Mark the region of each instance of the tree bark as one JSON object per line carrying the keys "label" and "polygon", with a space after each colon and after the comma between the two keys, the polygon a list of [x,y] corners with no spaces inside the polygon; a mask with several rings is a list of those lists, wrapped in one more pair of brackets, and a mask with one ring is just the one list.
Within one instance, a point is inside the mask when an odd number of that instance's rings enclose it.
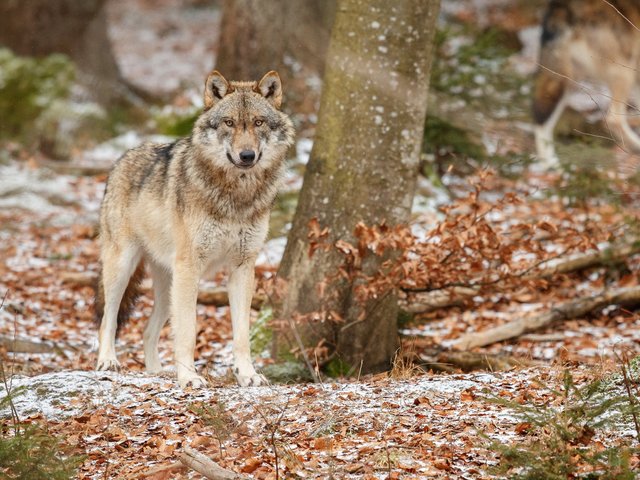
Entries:
{"label": "tree bark", "polygon": [[216,66],[226,77],[241,80],[257,79],[270,70],[291,70],[291,60],[301,63],[320,74],[323,66],[335,9],[335,0],[271,0],[267,2],[259,0],[224,0],[223,5],[223,14]]}
{"label": "tree bark", "polygon": [[[402,1],[392,2],[385,1],[343,0],[338,5],[326,66],[317,133],[279,275],[287,284],[287,290],[278,309],[278,319],[293,320],[307,349],[322,343],[329,348],[331,356],[339,359],[354,371],[370,372],[388,369],[398,346],[397,322],[398,304],[394,293],[360,302],[354,293],[359,281],[342,279],[330,281],[323,295],[317,287],[336,274],[345,258],[334,249],[320,250],[309,256],[308,222],[313,218],[329,230],[329,241],[353,241],[356,223],[394,225],[408,221],[416,183],[426,110],[429,75],[432,55],[432,42],[439,5],[439,0]],[[274,347],[277,354],[284,354],[296,345],[290,328],[277,333]],[[383,259],[369,255],[363,262],[362,271],[370,275],[379,268]],[[316,321],[300,321],[302,315]]]}
{"label": "tree bark", "polygon": [[60,53],[68,55],[78,67],[80,81],[89,87],[99,101],[106,102],[127,97],[132,94],[124,84],[112,50],[108,35],[105,8],[106,0],[3,0],[0,4],[0,44],[9,48],[19,55],[42,56],[54,53]]}

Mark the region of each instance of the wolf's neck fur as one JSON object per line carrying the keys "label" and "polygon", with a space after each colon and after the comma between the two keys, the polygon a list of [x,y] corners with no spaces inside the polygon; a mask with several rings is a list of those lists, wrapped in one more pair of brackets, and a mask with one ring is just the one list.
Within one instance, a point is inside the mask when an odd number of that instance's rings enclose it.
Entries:
{"label": "wolf's neck fur", "polygon": [[272,159],[268,168],[254,168],[247,170],[232,169],[219,166],[205,155],[199,147],[193,144],[190,137],[184,140],[188,145],[179,161],[186,177],[184,184],[180,185],[182,192],[177,199],[179,209],[182,202],[187,209],[195,205],[206,205],[206,213],[215,220],[254,222],[269,214],[275,199],[285,167],[284,156]]}

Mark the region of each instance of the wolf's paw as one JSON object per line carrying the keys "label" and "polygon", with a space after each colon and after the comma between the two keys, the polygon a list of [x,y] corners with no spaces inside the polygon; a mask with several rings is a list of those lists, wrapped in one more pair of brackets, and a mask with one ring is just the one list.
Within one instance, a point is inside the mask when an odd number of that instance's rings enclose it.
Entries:
{"label": "wolf's paw", "polygon": [[178,382],[181,388],[191,387],[195,389],[201,388],[206,386],[207,382],[202,376],[198,375],[194,372],[191,372],[179,375],[178,376]]}
{"label": "wolf's paw", "polygon": [[240,386],[244,387],[251,386],[263,386],[269,384],[268,380],[262,375],[254,372],[253,374],[249,375],[244,375],[236,374],[237,380]]}
{"label": "wolf's paw", "polygon": [[120,371],[121,367],[120,364],[116,358],[106,358],[104,359],[99,359],[96,366],[96,370],[101,371]]}
{"label": "wolf's paw", "polygon": [[145,369],[148,374],[153,375],[157,375],[162,373],[163,371],[162,366],[159,360],[156,362],[147,362],[145,366]]}

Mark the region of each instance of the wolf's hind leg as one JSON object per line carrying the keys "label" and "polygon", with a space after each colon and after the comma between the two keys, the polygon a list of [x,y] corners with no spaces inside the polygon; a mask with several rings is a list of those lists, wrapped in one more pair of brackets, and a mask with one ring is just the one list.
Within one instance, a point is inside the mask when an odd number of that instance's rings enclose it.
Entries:
{"label": "wolf's hind leg", "polygon": [[149,262],[153,282],[154,298],[153,309],[152,313],[143,335],[144,344],[145,364],[147,372],[152,373],[157,373],[161,371],[161,364],[158,352],[158,343],[161,330],[169,317],[171,280],[171,275],[168,269],[154,262]]}
{"label": "wolf's hind leg", "polygon": [[640,152],[640,138],[629,125],[628,118],[630,114],[629,109],[629,104],[635,80],[635,71],[631,70],[622,72],[617,68],[612,74],[609,82],[612,98],[610,107],[606,119],[608,125],[614,138],[621,143],[622,147],[636,152]]}
{"label": "wolf's hind leg", "polygon": [[132,245],[121,246],[117,245],[107,245],[102,252],[102,280],[104,295],[104,312],[101,320],[99,334],[99,346],[97,366],[96,370],[119,370],[119,363],[116,358],[115,343],[118,313],[123,296],[133,273],[140,261],[141,255],[139,247]]}
{"label": "wolf's hind leg", "polygon": [[541,66],[536,76],[533,94],[532,112],[535,123],[534,128],[535,142],[538,161],[538,165],[543,168],[553,168],[559,164],[555,149],[553,132],[566,106],[566,87],[564,74],[569,73],[565,70],[566,65],[555,56],[548,53],[548,49],[543,49],[541,55]]}

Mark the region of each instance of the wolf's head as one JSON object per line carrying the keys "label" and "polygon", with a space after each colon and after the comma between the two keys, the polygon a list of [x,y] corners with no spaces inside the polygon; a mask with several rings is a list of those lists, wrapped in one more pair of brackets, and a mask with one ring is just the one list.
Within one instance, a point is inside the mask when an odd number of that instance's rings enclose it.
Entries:
{"label": "wolf's head", "polygon": [[229,169],[243,170],[267,168],[275,162],[282,162],[288,148],[293,142],[293,127],[289,118],[279,110],[282,99],[282,85],[279,75],[274,71],[270,71],[258,82],[228,82],[219,72],[213,71],[206,80],[204,94],[204,111],[195,123],[193,134],[193,141],[207,157],[219,167],[223,166]]}

